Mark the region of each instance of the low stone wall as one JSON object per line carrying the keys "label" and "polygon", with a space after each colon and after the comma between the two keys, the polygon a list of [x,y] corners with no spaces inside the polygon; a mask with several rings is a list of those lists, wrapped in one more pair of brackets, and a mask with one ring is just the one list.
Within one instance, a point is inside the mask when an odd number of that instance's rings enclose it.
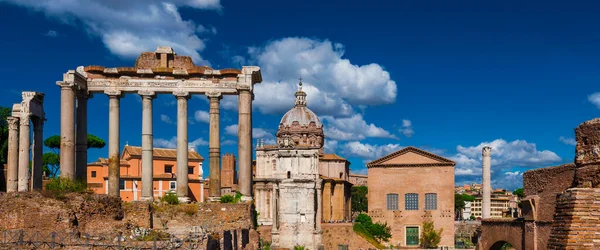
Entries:
{"label": "low stone wall", "polygon": [[323,231],[322,238],[322,242],[324,246],[324,249],[338,249],[338,245],[348,245],[348,249],[357,250],[378,249],[371,244],[362,237],[357,234],[353,231],[353,223],[324,223],[321,225]]}
{"label": "low stone wall", "polygon": [[600,188],[572,188],[557,197],[557,201],[555,219],[548,244],[548,249],[600,249],[600,219]]}

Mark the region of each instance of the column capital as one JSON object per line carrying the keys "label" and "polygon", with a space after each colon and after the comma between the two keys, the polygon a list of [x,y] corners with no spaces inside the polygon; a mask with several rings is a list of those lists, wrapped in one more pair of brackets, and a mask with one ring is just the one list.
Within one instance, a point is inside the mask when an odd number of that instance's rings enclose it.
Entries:
{"label": "column capital", "polygon": [[73,89],[75,88],[75,84],[72,82],[58,81],[57,80],[56,85],[61,87],[62,88],[68,88]]}
{"label": "column capital", "polygon": [[8,118],[7,116],[7,121],[9,130],[16,130],[18,129],[19,121],[20,119],[18,117],[10,116]]}
{"label": "column capital", "polygon": [[223,96],[221,92],[209,92],[205,93],[205,94],[209,100],[220,100],[224,97]]}
{"label": "column capital", "polygon": [[142,90],[138,91],[138,93],[143,99],[147,98],[152,99],[156,98],[156,94],[155,91],[149,90]]}
{"label": "column capital", "polygon": [[22,113],[20,119],[20,125],[23,126],[29,126],[31,114],[27,113]]}
{"label": "column capital", "polygon": [[110,97],[108,98],[121,98],[125,95],[121,92],[123,91],[117,90],[105,90],[104,93]]}
{"label": "column capital", "polygon": [[182,98],[189,99],[190,97],[190,96],[189,92],[183,91],[177,91],[173,92],[173,94],[177,99]]}

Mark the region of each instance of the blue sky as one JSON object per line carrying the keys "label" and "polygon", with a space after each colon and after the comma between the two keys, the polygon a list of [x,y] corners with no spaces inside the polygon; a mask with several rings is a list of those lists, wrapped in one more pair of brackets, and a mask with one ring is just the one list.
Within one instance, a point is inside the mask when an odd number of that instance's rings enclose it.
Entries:
{"label": "blue sky", "polygon": [[[365,173],[364,163],[410,145],[425,149],[456,161],[456,180],[458,184],[481,180],[481,146],[490,144],[493,148],[493,186],[511,189],[520,186],[523,170],[572,162],[574,155],[574,128],[582,122],[598,116],[600,101],[598,82],[600,78],[600,33],[598,29],[600,4],[592,1],[565,2],[561,1],[368,1],[241,1],[198,0],[130,1],[0,0],[0,21],[2,56],[0,67],[4,91],[0,92],[0,105],[7,106],[19,101],[21,90],[34,90],[46,93],[45,109],[47,114],[45,136],[59,134],[60,89],[55,84],[66,71],[81,65],[130,66],[142,51],[154,51],[157,45],[171,45],[180,55],[191,55],[196,63],[222,68],[256,65],[261,66],[264,82],[256,87],[253,119],[254,137],[272,141],[281,117],[293,104],[293,96],[299,76],[304,78],[309,105],[326,124],[326,151],[336,153],[350,160],[352,171]],[[155,146],[167,147],[174,146],[176,110],[174,96],[162,95],[156,99],[154,112]],[[202,95],[190,99],[189,141],[204,156],[208,155],[207,100]],[[141,104],[138,96],[129,95],[121,101],[121,144],[141,145]],[[237,153],[235,126],[237,122],[236,98],[225,98],[222,102],[222,152]],[[96,94],[89,104],[89,132],[106,139],[108,131],[108,97]],[[106,156],[106,149],[90,151],[90,160]]]}

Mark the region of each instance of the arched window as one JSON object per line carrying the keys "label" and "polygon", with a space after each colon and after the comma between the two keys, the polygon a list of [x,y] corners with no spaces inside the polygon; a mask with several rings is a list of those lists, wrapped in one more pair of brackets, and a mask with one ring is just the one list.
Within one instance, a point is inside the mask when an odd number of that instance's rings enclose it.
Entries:
{"label": "arched window", "polygon": [[387,210],[398,210],[398,194],[393,194],[387,194]]}
{"label": "arched window", "polygon": [[425,210],[436,210],[437,208],[437,193],[426,193],[425,196]]}
{"label": "arched window", "polygon": [[408,193],[406,194],[405,195],[405,210],[417,210],[419,209],[418,194],[414,193]]}
{"label": "arched window", "polygon": [[287,171],[287,178],[290,179],[291,177],[291,172],[289,171]]}

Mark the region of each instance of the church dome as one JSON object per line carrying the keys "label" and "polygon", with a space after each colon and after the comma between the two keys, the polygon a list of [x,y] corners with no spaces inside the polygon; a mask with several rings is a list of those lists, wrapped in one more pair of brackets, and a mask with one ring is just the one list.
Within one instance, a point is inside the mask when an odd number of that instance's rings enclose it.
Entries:
{"label": "church dome", "polygon": [[278,143],[279,147],[297,147],[320,148],[323,146],[324,135],[323,132],[323,125],[316,114],[307,107],[306,100],[306,93],[302,89],[302,83],[300,81],[298,90],[295,94],[295,106],[283,116],[280,122],[279,129],[277,133]]}

